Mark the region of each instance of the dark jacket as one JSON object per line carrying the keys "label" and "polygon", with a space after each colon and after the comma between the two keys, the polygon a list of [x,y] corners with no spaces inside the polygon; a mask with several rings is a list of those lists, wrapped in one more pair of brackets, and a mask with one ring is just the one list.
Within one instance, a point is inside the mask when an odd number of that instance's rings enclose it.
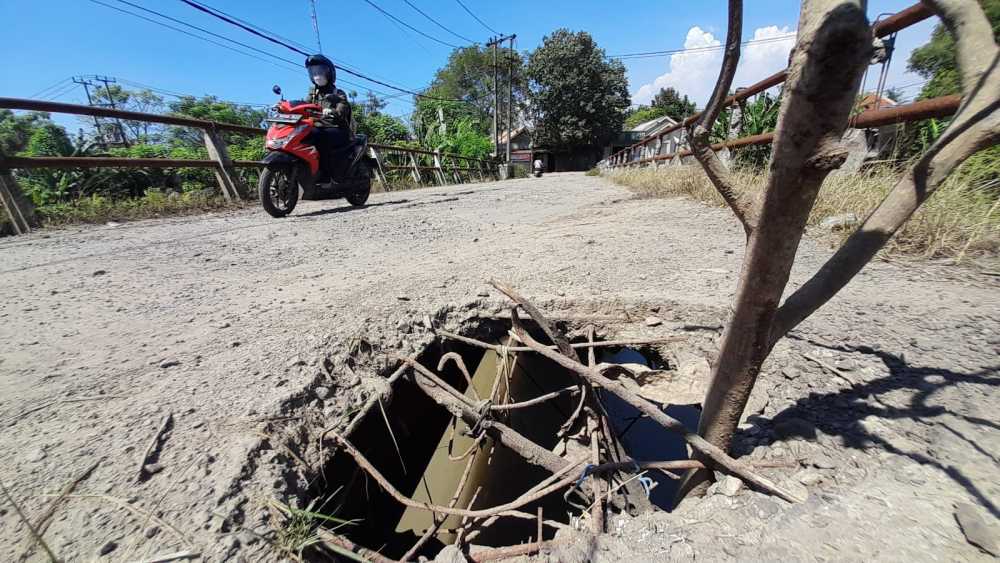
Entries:
{"label": "dark jacket", "polygon": [[334,113],[319,120],[315,124],[319,127],[335,127],[350,131],[351,127],[351,107],[344,91],[329,85],[323,88],[313,86],[310,90],[308,97],[309,102],[321,105],[325,109],[332,109]]}

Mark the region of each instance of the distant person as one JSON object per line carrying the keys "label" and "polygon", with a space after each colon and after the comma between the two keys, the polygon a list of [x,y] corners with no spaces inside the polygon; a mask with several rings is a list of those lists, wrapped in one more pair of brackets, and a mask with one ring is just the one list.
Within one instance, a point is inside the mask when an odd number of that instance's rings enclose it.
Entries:
{"label": "distant person", "polygon": [[308,102],[323,106],[323,117],[316,122],[315,144],[324,156],[319,160],[325,164],[324,176],[334,176],[336,159],[335,155],[336,151],[349,145],[352,137],[351,124],[352,117],[350,104],[345,92],[336,87],[336,67],[327,57],[317,54],[308,57],[305,63],[312,85],[308,95]]}

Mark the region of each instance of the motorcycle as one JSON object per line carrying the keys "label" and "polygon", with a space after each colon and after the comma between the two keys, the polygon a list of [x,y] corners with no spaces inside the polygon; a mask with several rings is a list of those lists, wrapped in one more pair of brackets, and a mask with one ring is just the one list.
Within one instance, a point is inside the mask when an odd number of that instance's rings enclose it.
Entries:
{"label": "motorcycle", "polygon": [[[322,106],[298,100],[286,100],[282,98],[265,120],[270,125],[266,135],[266,155],[263,160],[265,166],[259,178],[258,188],[261,203],[265,211],[273,217],[284,217],[294,210],[301,192],[303,200],[318,200],[344,198],[353,206],[363,206],[371,194],[371,172],[375,167],[374,159],[369,156],[367,137],[361,134],[353,135],[350,144],[328,155],[321,155],[310,139],[316,129],[315,122],[322,117]],[[322,163],[328,158],[335,158],[337,163],[330,178],[321,177]],[[280,96],[281,88],[274,85],[273,92]]]}
{"label": "motorcycle", "polygon": [[543,173],[543,169],[541,164],[537,164],[533,166],[533,173],[534,177],[538,178],[542,177]]}

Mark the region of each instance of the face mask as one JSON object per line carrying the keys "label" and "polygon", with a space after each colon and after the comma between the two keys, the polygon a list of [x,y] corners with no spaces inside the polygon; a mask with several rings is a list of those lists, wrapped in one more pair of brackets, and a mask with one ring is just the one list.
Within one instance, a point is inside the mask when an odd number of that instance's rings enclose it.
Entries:
{"label": "face mask", "polygon": [[314,84],[319,87],[325,87],[327,84],[327,79],[325,75],[318,75],[312,77]]}

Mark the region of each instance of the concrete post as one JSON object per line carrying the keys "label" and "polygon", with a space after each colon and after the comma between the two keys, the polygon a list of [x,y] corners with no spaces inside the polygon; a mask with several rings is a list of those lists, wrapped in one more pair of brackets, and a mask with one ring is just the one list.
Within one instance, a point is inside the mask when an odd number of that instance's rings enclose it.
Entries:
{"label": "concrete post", "polygon": [[448,185],[442,165],[442,161],[441,156],[439,150],[435,150],[433,158],[434,160],[435,171],[435,175],[438,181],[439,185]]}
{"label": "concrete post", "polygon": [[[35,213],[33,202],[23,193],[10,171],[5,169],[0,169],[0,202],[3,206],[11,222],[15,234],[25,234],[41,226]],[[0,166],[2,166],[2,155],[0,155]]]}
{"label": "concrete post", "polygon": [[386,175],[383,167],[382,156],[375,146],[369,146],[370,153],[376,164],[376,170],[374,170],[377,178],[381,184],[384,191],[389,191],[389,187]]}
{"label": "concrete post", "polygon": [[414,153],[408,151],[407,153],[409,156],[411,162],[414,180],[418,186],[421,184],[421,179],[420,170]]}
{"label": "concrete post", "polygon": [[206,129],[202,132],[209,159],[216,161],[218,166],[213,169],[222,194],[228,200],[245,200],[248,196],[248,191],[232,164],[227,148],[223,140],[214,129]]}

